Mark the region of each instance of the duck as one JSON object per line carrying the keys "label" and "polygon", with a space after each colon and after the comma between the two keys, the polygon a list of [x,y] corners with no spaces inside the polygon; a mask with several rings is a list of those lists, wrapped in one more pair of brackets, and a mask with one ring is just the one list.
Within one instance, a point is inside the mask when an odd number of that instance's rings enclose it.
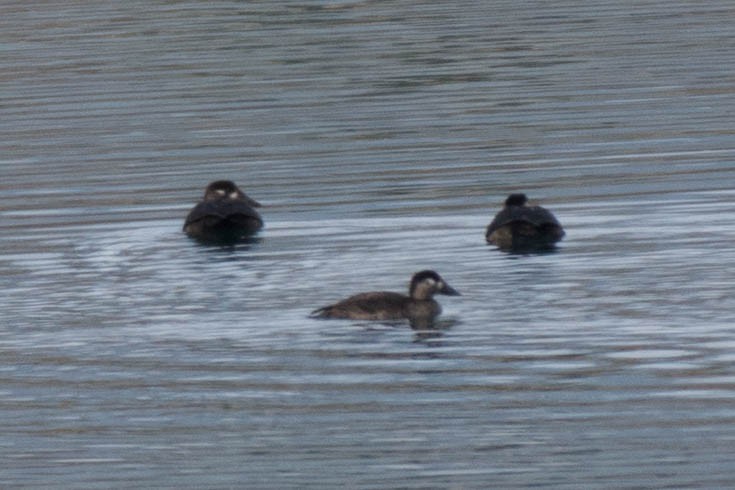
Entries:
{"label": "duck", "polygon": [[564,237],[565,233],[560,223],[550,211],[540,206],[527,206],[528,199],[524,193],[513,193],[506,198],[504,208],[496,214],[486,230],[486,241],[504,251],[522,251],[545,250],[553,249],[557,243]]}
{"label": "duck", "polygon": [[414,274],[411,278],[408,295],[385,291],[368,292],[356,294],[338,302],[315,310],[309,316],[313,318],[331,318],[378,321],[390,321],[408,319],[412,326],[430,326],[433,321],[442,311],[441,307],[437,301],[432,298],[436,293],[451,296],[460,296],[459,292],[453,288],[436,272],[432,270],[423,270]]}
{"label": "duck", "polygon": [[235,183],[229,180],[219,180],[209,183],[205,190],[203,199],[191,209],[184,223],[183,230],[190,237],[206,243],[233,244],[245,238],[256,234],[263,226],[263,220],[258,212],[254,208],[260,207],[260,203],[247,196]]}

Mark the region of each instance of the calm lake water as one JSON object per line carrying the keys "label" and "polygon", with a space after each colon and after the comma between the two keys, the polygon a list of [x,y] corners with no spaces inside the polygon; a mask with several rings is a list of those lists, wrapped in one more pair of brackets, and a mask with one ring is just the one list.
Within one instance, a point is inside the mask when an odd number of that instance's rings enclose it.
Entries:
{"label": "calm lake water", "polygon": [[[1,488],[723,488],[735,480],[735,247],[735,5],[729,1],[470,1],[364,1],[206,2],[184,1],[5,2],[0,5],[0,431]],[[440,330],[420,333],[407,326],[307,319],[309,311],[359,291],[404,290],[413,271],[433,267],[464,295],[438,298],[444,307]],[[255,243],[227,248],[199,246],[180,233],[183,220],[209,180],[231,178],[263,205],[266,227]],[[521,256],[502,253],[484,242],[484,229],[509,192],[521,192],[553,210],[568,232],[557,253]]]}

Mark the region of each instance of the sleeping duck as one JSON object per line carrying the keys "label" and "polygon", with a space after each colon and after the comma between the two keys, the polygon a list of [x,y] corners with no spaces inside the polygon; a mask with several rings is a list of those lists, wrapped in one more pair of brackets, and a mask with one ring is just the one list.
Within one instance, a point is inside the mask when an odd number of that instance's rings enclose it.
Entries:
{"label": "sleeping duck", "polygon": [[256,233],[263,227],[263,220],[255,208],[261,205],[246,195],[230,180],[219,180],[211,183],[206,188],[203,199],[189,213],[184,223],[183,230],[189,236],[203,242],[223,244],[232,244]]}
{"label": "sleeping duck", "polygon": [[511,251],[522,251],[545,250],[554,248],[555,244],[562,239],[565,233],[560,223],[551,212],[540,206],[527,206],[527,195],[520,193],[510,195],[506,200],[504,209],[498,212],[486,230],[486,239],[488,243],[493,244],[502,250]]}

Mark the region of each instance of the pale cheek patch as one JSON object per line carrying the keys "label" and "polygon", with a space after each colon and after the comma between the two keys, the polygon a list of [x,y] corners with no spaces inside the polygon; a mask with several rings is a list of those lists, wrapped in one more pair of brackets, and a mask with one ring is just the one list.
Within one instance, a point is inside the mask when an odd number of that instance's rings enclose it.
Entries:
{"label": "pale cheek patch", "polygon": [[239,197],[238,193],[237,192],[233,192],[229,194],[229,198],[232,199],[238,199]]}

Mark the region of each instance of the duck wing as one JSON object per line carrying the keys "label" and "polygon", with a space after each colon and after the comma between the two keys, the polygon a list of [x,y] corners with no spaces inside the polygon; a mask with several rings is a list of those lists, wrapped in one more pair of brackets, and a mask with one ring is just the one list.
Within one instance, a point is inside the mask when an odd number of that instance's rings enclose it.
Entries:
{"label": "duck wing", "polygon": [[503,226],[513,223],[521,222],[530,224],[537,227],[550,226],[562,228],[560,223],[552,213],[546,209],[540,206],[507,206],[498,213],[490,224],[487,229],[486,235],[490,235],[496,230]]}
{"label": "duck wing", "polygon": [[388,292],[369,292],[355,295],[339,302],[313,311],[310,316],[317,318],[345,318],[369,320],[389,320],[405,318],[405,308],[410,299],[406,296],[398,293]]}
{"label": "duck wing", "polygon": [[235,222],[240,222],[247,223],[254,219],[262,223],[262,219],[258,212],[245,202],[241,200],[221,199],[209,200],[198,203],[189,213],[185,221],[184,227],[190,224],[201,220],[208,219],[222,220],[226,219]]}

